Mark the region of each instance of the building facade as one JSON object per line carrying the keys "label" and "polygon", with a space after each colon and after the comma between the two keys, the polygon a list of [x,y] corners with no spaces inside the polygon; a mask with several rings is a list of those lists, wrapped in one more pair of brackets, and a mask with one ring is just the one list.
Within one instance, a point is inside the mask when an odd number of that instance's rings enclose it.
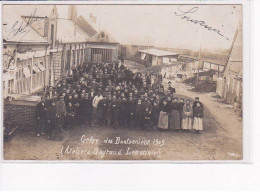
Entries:
{"label": "building facade", "polygon": [[77,11],[75,5],[68,6],[68,15],[66,18],[60,17],[56,5],[27,5],[27,9],[23,9],[18,5],[4,5],[3,10],[3,39],[4,44],[3,55],[3,85],[5,98],[13,94],[32,94],[44,89],[51,84],[52,86],[62,78],[72,74],[72,69],[89,62],[101,62],[110,63],[118,60],[118,44],[108,33],[103,31],[99,32],[94,28],[90,24],[84,17],[77,15]]}
{"label": "building facade", "polygon": [[171,64],[172,62],[176,62],[178,58],[178,54],[153,48],[149,49],[141,50],[137,51],[140,53],[140,59],[146,61],[148,61],[149,65],[160,65]]}
{"label": "building facade", "polygon": [[230,51],[229,59],[224,71],[223,77],[219,77],[217,83],[217,93],[224,99],[229,103],[234,105],[235,108],[239,109],[242,107],[243,101],[243,97],[242,99],[243,93],[243,54],[242,47],[243,49],[242,42],[242,29],[241,24],[240,24],[234,37],[234,38]]}

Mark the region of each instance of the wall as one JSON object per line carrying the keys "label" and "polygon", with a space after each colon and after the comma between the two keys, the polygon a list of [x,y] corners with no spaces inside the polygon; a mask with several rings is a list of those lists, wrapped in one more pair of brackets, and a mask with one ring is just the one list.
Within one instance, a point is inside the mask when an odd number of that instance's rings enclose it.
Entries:
{"label": "wall", "polygon": [[217,94],[218,94],[229,103],[232,104],[236,101],[237,102],[240,104],[242,104],[242,97],[243,93],[242,86],[243,84],[242,79],[238,78],[237,77],[233,75],[230,75],[225,78],[227,79],[222,78],[218,78],[217,83]]}
{"label": "wall", "polygon": [[179,72],[179,71],[182,67],[182,65],[168,65],[164,67],[163,67],[161,71],[161,75],[162,75],[164,76],[166,72],[166,78],[170,78],[177,77],[177,72]]}
{"label": "wall", "polygon": [[114,44],[98,43],[88,43],[87,46],[87,62],[91,62],[91,48],[100,48],[111,49],[112,51],[112,62],[114,62],[118,60],[118,44]]}
{"label": "wall", "polygon": [[6,101],[4,104],[4,120],[7,121],[11,121],[13,125],[14,124],[16,124],[20,127],[17,129],[25,128],[23,129],[28,129],[32,128],[35,129],[36,125],[35,111],[37,103],[35,102],[29,102],[23,101],[25,102],[17,101]]}
{"label": "wall", "polygon": [[[5,44],[3,53],[4,57],[3,64],[4,62],[4,69],[3,67],[4,73],[4,97],[6,97],[10,94],[18,93],[23,94],[30,94],[37,91],[41,89],[48,84],[48,79],[46,79],[46,69],[48,69],[47,56],[47,45],[15,45]],[[42,70],[37,67],[40,62],[42,66]],[[37,73],[34,71],[36,66]]]}

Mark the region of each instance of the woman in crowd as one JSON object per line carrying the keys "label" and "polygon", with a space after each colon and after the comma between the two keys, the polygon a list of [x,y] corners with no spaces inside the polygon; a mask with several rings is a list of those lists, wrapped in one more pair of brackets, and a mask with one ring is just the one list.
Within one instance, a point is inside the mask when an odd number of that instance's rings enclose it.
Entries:
{"label": "woman in crowd", "polygon": [[163,103],[162,108],[161,106],[160,112],[158,124],[158,128],[161,129],[168,129],[169,125],[168,124],[168,117],[170,110],[170,104],[166,102],[168,101],[164,100]]}
{"label": "woman in crowd", "polygon": [[204,114],[203,107],[201,104],[201,103],[198,102],[194,105],[193,110],[193,119],[194,117],[193,124],[193,129],[196,130],[197,133],[200,133],[201,130],[202,132],[203,128],[203,118]]}
{"label": "woman in crowd", "polygon": [[172,102],[170,107],[171,109],[171,113],[169,117],[169,129],[174,130],[180,130],[180,120],[179,107],[178,98],[174,98]]}
{"label": "woman in crowd", "polygon": [[190,100],[186,100],[186,102],[183,107],[182,122],[182,130],[188,131],[192,129],[192,128],[193,112],[191,102],[190,104]]}
{"label": "woman in crowd", "polygon": [[[198,105],[193,107],[188,99],[185,104],[182,98],[179,103],[177,98],[173,98],[174,93],[169,89],[166,93],[161,79],[157,76],[156,80],[152,83],[150,73],[134,73],[123,66],[119,66],[115,64],[102,64],[88,63],[73,69],[73,75],[61,80],[56,87],[50,87],[46,94],[47,98],[47,102],[52,99],[55,103],[60,96],[64,96],[66,108],[63,112],[66,117],[66,126],[70,128],[74,125],[79,124],[83,126],[87,123],[91,126],[93,122],[100,126],[112,126],[114,129],[126,127],[133,129],[155,129],[157,128],[167,130],[167,129],[176,130],[188,130],[192,129],[193,110],[195,112],[194,117],[194,129],[199,130],[203,129],[201,123],[196,121],[202,121],[203,113],[203,107]],[[58,105],[56,109],[61,109]]]}

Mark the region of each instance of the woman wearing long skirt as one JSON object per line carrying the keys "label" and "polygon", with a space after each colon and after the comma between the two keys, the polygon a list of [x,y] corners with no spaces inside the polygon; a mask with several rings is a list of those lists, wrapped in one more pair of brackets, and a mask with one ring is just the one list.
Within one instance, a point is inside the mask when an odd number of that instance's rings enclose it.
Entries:
{"label": "woman wearing long skirt", "polygon": [[176,98],[174,98],[171,104],[171,113],[169,117],[169,129],[174,130],[180,130],[181,125],[180,123],[180,119],[179,108],[178,99]]}
{"label": "woman wearing long skirt", "polygon": [[158,128],[161,129],[167,130],[168,128],[168,116],[170,109],[169,105],[164,99],[163,104],[161,108],[160,115],[159,114]]}
{"label": "woman wearing long skirt", "polygon": [[182,124],[183,112],[183,108],[185,103],[183,98],[182,97],[178,103],[179,107],[180,122],[181,127],[180,132],[182,132]]}
{"label": "woman wearing long skirt", "polygon": [[182,125],[182,129],[186,131],[188,131],[192,129],[193,114],[192,105],[190,104],[190,100],[186,100],[186,102],[183,107],[183,112]]}
{"label": "woman wearing long skirt", "polygon": [[193,115],[194,119],[193,124],[193,129],[196,130],[197,134],[198,133],[203,130],[203,119],[204,113],[203,108],[200,103],[196,103],[194,107],[193,108]]}

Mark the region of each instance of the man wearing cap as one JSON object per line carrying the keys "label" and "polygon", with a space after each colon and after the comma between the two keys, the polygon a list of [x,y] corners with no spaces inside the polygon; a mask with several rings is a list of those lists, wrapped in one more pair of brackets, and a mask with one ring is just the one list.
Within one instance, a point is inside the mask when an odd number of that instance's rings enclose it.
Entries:
{"label": "man wearing cap", "polygon": [[116,97],[117,96],[113,96],[111,106],[111,110],[113,125],[114,129],[117,129],[119,126],[118,120],[119,118],[119,107],[120,109],[119,103]]}
{"label": "man wearing cap", "polygon": [[143,112],[144,108],[143,110],[142,100],[139,98],[137,101],[136,110],[135,119],[136,125],[136,129],[139,130],[143,128]]}
{"label": "man wearing cap", "polygon": [[121,107],[120,105],[119,119],[121,127],[127,127],[127,126],[129,123],[129,114],[130,110],[129,109],[129,105],[127,101],[126,97],[122,96]]}
{"label": "man wearing cap", "polygon": [[151,117],[152,105],[148,99],[148,97],[145,97],[144,100],[143,105],[142,103],[143,107],[143,120],[142,122],[144,123],[144,127],[147,129],[150,129],[151,121]]}
{"label": "man wearing cap", "polygon": [[135,124],[134,122],[136,107],[136,103],[132,96],[130,96],[128,101],[129,107],[129,128],[133,129]]}
{"label": "man wearing cap", "polygon": [[55,101],[51,100],[50,103],[52,104],[48,107],[47,112],[47,131],[48,139],[50,139],[52,137],[56,137],[57,133],[56,128],[56,117],[57,119],[56,110],[56,106]]}
{"label": "man wearing cap", "polygon": [[85,120],[89,125],[90,126],[91,126],[92,114],[92,109],[93,109],[92,105],[92,101],[89,96],[89,93],[86,93],[85,95],[85,99],[81,102],[82,104],[80,105],[81,109],[81,113],[84,118],[84,122]]}
{"label": "man wearing cap", "polygon": [[80,107],[79,97],[77,93],[74,93],[73,98],[72,102],[73,100],[73,106],[75,110],[75,122],[77,123],[79,120],[79,105]]}
{"label": "man wearing cap", "polygon": [[59,131],[62,131],[63,129],[64,120],[66,115],[66,108],[64,100],[64,96],[60,96],[59,100],[56,104],[56,108],[57,120],[57,126]]}
{"label": "man wearing cap", "polygon": [[38,103],[36,107],[36,111],[37,127],[37,136],[40,136],[40,134],[44,134],[45,132],[46,122],[47,108],[47,104],[45,98],[46,97],[41,97],[41,102]]}
{"label": "man wearing cap", "polygon": [[103,95],[102,97],[101,92],[100,89],[97,94],[94,98],[92,103],[93,107],[93,124],[97,124],[96,123],[98,120],[99,116],[98,111],[98,107],[99,101],[103,99]]}
{"label": "man wearing cap", "polygon": [[104,95],[103,99],[100,100],[98,104],[99,114],[100,114],[99,123],[102,127],[102,124],[104,127],[107,123],[106,122],[106,114],[108,106],[107,101],[107,97]]}
{"label": "man wearing cap", "polygon": [[54,92],[52,86],[50,86],[48,91],[46,92],[46,96],[49,96],[49,99],[53,99]]}

